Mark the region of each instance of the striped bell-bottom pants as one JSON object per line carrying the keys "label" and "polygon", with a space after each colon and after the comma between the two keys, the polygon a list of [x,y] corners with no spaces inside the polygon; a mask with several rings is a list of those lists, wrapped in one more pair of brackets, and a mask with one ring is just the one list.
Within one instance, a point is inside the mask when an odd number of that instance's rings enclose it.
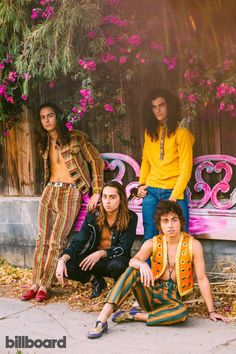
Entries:
{"label": "striped bell-bottom pants", "polygon": [[52,185],[51,186],[47,185],[43,192],[39,207],[39,232],[36,243],[32,276],[32,283],[41,286],[45,286],[46,288],[50,288],[57,264],[57,261],[61,253],[65,246],[67,238],[71,230],[80,209],[81,203],[81,193],[78,188],[60,187],[56,187]]}
{"label": "striped bell-bottom pants", "polygon": [[139,270],[131,267],[129,267],[120,277],[106,298],[106,302],[115,305],[115,310],[121,306],[130,292],[132,291],[135,297],[143,310],[148,313],[148,318],[146,324],[149,326],[168,325],[184,321],[188,318],[188,311],[186,305],[181,300],[179,293],[175,284],[172,290],[169,290],[166,281],[156,281],[154,286],[147,287],[142,284]]}

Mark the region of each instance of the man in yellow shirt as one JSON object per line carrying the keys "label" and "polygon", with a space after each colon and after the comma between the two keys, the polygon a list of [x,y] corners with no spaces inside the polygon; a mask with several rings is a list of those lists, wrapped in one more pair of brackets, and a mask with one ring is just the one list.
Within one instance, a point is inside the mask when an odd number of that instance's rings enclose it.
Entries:
{"label": "man in yellow shirt", "polygon": [[144,230],[144,241],[153,237],[157,232],[154,220],[154,214],[157,207],[161,200],[169,200],[177,202],[181,206],[185,219],[185,231],[188,231],[188,222],[189,218],[187,197],[185,192],[187,184],[191,176],[192,168],[192,149],[194,142],[194,137],[190,131],[186,128],[182,128],[178,126],[180,119],[180,104],[177,97],[164,89],[155,89],[148,95],[144,109],[146,127],[144,144],[138,192],[138,196],[144,198],[142,206]]}

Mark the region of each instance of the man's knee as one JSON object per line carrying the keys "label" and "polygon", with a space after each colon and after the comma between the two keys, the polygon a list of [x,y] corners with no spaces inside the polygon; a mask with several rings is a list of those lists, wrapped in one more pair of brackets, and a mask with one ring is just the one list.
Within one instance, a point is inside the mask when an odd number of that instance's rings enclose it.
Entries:
{"label": "man's knee", "polygon": [[129,260],[127,259],[115,259],[111,261],[109,265],[109,271],[111,275],[111,277],[115,279],[116,280],[117,280],[123,272],[127,269]]}

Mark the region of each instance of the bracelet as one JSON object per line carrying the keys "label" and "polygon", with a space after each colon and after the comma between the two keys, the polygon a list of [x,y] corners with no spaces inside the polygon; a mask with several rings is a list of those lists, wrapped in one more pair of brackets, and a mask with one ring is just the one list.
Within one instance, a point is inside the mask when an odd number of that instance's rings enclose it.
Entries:
{"label": "bracelet", "polygon": [[58,262],[61,260],[63,260],[64,264],[66,264],[66,262],[64,258],[62,257],[61,256],[58,260]]}
{"label": "bracelet", "polygon": [[213,313],[215,313],[215,309],[214,311],[211,311],[207,314],[209,314],[209,316]]}

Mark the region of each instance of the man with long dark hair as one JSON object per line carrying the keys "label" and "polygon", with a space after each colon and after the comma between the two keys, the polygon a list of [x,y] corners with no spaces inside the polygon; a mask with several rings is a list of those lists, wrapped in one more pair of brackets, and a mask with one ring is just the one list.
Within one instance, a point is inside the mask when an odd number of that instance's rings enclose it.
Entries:
{"label": "man with long dark hair", "polygon": [[104,185],[101,195],[101,203],[99,209],[95,212],[88,213],[80,232],[75,235],[71,243],[64,251],[62,257],[58,260],[58,264],[56,274],[58,280],[62,285],[64,281],[64,276],[84,283],[88,282],[92,283],[93,289],[91,297],[97,297],[106,286],[104,276],[111,277],[116,281],[125,270],[127,268],[131,254],[131,248],[135,239],[137,222],[137,215],[128,209],[128,205],[124,187],[116,181],[112,181]]}
{"label": "man with long dark hair", "polygon": [[188,231],[188,225],[189,217],[186,190],[187,184],[191,176],[192,168],[192,147],[194,142],[194,138],[191,132],[186,128],[182,128],[177,125],[180,121],[180,104],[178,98],[165,89],[154,89],[148,96],[145,102],[143,116],[145,120],[145,138],[139,183],[138,196],[144,198],[142,206],[144,230],[144,241],[153,237],[157,233],[156,226],[154,222],[154,215],[156,208],[161,200],[171,200],[177,202],[181,207],[183,211],[185,220],[185,231]]}
{"label": "man with long dark hair", "polygon": [[[74,131],[69,133],[62,118],[60,109],[54,103],[45,103],[39,107],[38,113],[40,120],[40,127],[39,142],[44,164],[44,184],[45,188],[43,192],[39,208],[39,232],[36,244],[34,259],[32,279],[32,285],[26,294],[21,296],[21,300],[26,301],[34,298],[38,301],[48,300],[48,289],[50,288],[57,264],[58,258],[65,245],[67,237],[70,232],[81,206],[82,196],[86,194],[92,185],[93,194],[88,203],[88,210],[94,209],[98,202],[103,184],[103,172],[104,164],[97,149],[89,142],[86,134],[80,131]],[[91,181],[88,165],[91,165],[93,181]]]}

